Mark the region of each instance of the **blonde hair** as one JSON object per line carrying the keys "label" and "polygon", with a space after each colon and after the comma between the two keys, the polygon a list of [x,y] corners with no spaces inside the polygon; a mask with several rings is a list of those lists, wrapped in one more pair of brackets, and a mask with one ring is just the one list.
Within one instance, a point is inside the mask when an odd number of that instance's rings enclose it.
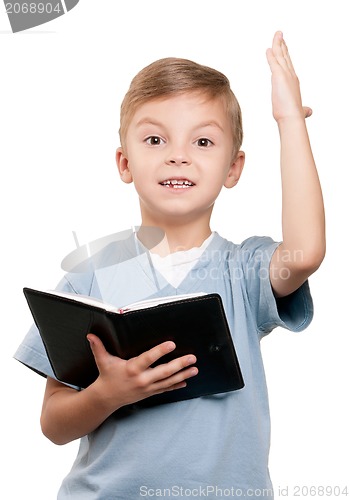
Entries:
{"label": "blonde hair", "polygon": [[229,79],[221,72],[186,59],[176,58],[165,58],[156,61],[142,69],[133,79],[121,105],[119,134],[122,147],[124,147],[128,127],[133,116],[137,109],[146,102],[160,98],[164,98],[183,93],[194,92],[202,92],[212,99],[221,98],[225,104],[232,128],[233,148],[234,156],[239,151],[243,138],[242,119],[240,106],[230,87]]}

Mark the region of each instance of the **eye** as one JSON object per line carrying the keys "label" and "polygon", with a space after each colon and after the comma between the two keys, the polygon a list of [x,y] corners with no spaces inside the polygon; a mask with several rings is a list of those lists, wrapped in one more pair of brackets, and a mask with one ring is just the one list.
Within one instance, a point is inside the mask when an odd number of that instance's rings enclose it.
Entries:
{"label": "eye", "polygon": [[207,147],[209,147],[213,145],[213,142],[210,140],[206,138],[201,138],[196,141],[198,146],[206,148]]}
{"label": "eye", "polygon": [[153,146],[162,145],[160,144],[164,143],[163,139],[162,139],[158,136],[150,136],[145,139],[145,141],[146,143]]}

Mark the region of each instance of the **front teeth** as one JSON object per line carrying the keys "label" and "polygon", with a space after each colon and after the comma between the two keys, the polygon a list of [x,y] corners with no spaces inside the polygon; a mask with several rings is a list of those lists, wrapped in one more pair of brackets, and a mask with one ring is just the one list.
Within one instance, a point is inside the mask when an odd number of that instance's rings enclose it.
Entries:
{"label": "front teeth", "polygon": [[185,180],[167,180],[161,183],[164,186],[169,188],[171,184],[172,187],[177,189],[182,188],[182,189],[185,188],[185,189],[191,186],[193,186],[193,183],[189,181]]}

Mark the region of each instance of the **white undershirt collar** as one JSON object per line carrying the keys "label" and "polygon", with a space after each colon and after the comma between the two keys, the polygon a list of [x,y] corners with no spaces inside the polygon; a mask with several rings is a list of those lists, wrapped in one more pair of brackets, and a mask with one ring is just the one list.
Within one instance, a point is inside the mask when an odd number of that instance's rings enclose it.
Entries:
{"label": "white undershirt collar", "polygon": [[157,271],[161,273],[170,284],[176,288],[183,280],[189,272],[199,260],[202,255],[214,237],[214,231],[202,244],[200,247],[194,247],[188,250],[185,250],[172,253],[164,257],[162,257],[154,253],[150,253],[153,265]]}

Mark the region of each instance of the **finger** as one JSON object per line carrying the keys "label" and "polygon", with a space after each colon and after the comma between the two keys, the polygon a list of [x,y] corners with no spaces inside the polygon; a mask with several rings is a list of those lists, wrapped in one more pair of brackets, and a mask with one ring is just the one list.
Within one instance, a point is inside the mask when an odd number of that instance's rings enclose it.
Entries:
{"label": "finger", "polygon": [[192,367],[185,370],[181,370],[183,371],[178,372],[172,376],[154,383],[151,390],[156,392],[154,393],[159,393],[173,390],[185,387],[187,386],[186,380],[195,376],[198,374],[198,368]]}
{"label": "finger", "polygon": [[134,358],[128,360],[128,364],[133,366],[134,371],[139,372],[144,371],[157,361],[163,356],[171,352],[176,348],[175,343],[171,341],[166,342],[162,343]]}
{"label": "finger", "polygon": [[271,70],[271,72],[273,72],[280,68],[280,66],[275,57],[271,48],[269,48],[268,50],[267,48],[266,54],[267,60]]}
{"label": "finger", "polygon": [[272,46],[273,53],[276,58],[280,63],[280,61],[284,63],[284,55],[282,47],[283,43],[283,36],[282,32],[278,31],[279,32],[276,32],[273,39]]}
{"label": "finger", "polygon": [[282,52],[288,68],[292,74],[295,74],[295,72],[290,56],[287,45],[286,44],[284,39],[282,38],[281,46]]}
{"label": "finger", "polygon": [[107,352],[100,338],[93,334],[88,334],[87,336],[87,340],[89,341],[91,349],[95,359],[98,368],[100,373],[104,362],[109,359],[111,355]]}
{"label": "finger", "polygon": [[273,53],[277,60],[280,66],[286,71],[293,71],[291,68],[291,63],[286,44],[283,38],[283,33],[280,31],[276,32],[273,40],[272,49]]}
{"label": "finger", "polygon": [[279,32],[277,32],[274,37],[272,45],[272,47],[267,49],[266,52],[267,61],[268,61],[271,71],[272,72],[278,71],[281,69],[281,65],[283,58],[282,49],[281,51],[280,43]]}
{"label": "finger", "polygon": [[[167,363],[158,366],[152,369],[149,373],[149,379],[150,383],[154,383],[166,380],[171,378],[177,381],[176,382],[184,380],[193,374],[197,374],[196,373],[197,368],[190,366],[197,362],[195,355],[187,355],[175,359]],[[190,367],[188,371],[183,369]]]}

